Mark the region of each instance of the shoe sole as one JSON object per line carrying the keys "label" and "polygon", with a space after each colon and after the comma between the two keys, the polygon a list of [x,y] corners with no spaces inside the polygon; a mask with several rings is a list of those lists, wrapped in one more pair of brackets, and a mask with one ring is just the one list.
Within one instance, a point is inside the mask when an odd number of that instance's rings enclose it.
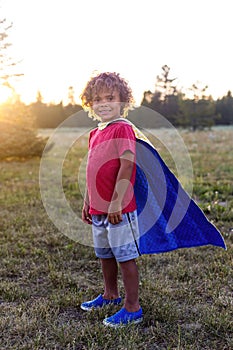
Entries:
{"label": "shoe sole", "polygon": [[131,321],[125,324],[123,323],[116,324],[110,323],[104,320],[103,319],[103,323],[106,327],[107,326],[114,328],[121,328],[136,324],[137,324],[143,321],[143,318],[139,318],[139,319]]}
{"label": "shoe sole", "polygon": [[100,307],[91,307],[89,308],[81,305],[80,308],[85,311],[91,311],[95,309],[102,308]]}
{"label": "shoe sole", "polygon": [[98,306],[86,307],[82,305],[80,305],[80,308],[85,311],[90,311],[103,308],[110,305],[110,306],[115,305],[119,305],[121,302],[117,303],[111,303],[105,304],[101,306]]}

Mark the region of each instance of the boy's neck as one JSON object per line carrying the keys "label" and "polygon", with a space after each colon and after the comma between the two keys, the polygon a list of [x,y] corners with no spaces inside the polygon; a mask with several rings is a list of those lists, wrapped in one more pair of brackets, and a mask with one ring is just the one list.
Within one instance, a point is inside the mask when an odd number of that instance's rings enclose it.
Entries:
{"label": "boy's neck", "polygon": [[100,130],[105,128],[105,127],[113,122],[121,120],[125,120],[127,118],[123,118],[122,116],[117,117],[119,118],[115,118],[111,120],[107,121],[102,121],[98,123],[98,127]]}
{"label": "boy's neck", "polygon": [[100,115],[101,122],[110,122],[115,120],[121,118],[121,115],[118,116],[117,116],[110,118],[106,117],[106,120],[105,117],[101,117]]}
{"label": "boy's neck", "polygon": [[101,119],[100,123],[110,123],[117,120],[122,119],[126,119],[121,116],[111,119],[109,119],[107,120]]}

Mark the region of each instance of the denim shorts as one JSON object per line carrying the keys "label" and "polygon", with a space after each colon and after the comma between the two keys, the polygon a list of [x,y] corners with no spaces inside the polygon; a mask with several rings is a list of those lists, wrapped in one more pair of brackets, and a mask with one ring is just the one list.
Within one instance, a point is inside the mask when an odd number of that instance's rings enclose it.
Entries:
{"label": "denim shorts", "polygon": [[137,258],[140,254],[138,246],[139,240],[139,233],[137,217],[137,212],[136,210],[133,212],[122,214],[122,221],[119,223],[114,225],[108,222],[107,215],[92,215],[92,227],[94,246],[96,257],[105,259],[114,257],[119,262],[124,262],[133,259]]}

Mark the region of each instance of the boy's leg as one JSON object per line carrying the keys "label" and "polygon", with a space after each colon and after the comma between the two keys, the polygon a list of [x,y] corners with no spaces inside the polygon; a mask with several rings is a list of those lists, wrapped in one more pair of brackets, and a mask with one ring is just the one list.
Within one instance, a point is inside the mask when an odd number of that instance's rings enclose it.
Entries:
{"label": "boy's leg", "polygon": [[115,299],[119,297],[118,288],[117,278],[118,274],[118,266],[115,258],[107,258],[105,259],[101,258],[100,260],[101,262],[103,275],[104,283],[104,291],[103,298],[106,299]]}
{"label": "boy's leg", "polygon": [[124,262],[120,262],[121,271],[125,290],[125,299],[124,306],[128,312],[135,312],[139,310],[140,309],[139,298],[139,275],[137,265],[135,259],[134,259]]}
{"label": "boy's leg", "polygon": [[120,265],[125,291],[125,299],[124,308],[129,312],[135,312],[140,309],[139,300],[139,277],[138,270],[135,259],[140,255],[137,245],[135,241],[137,241],[139,237],[139,231],[138,226],[137,215],[136,211],[130,213],[124,214],[122,216],[123,221],[116,225],[109,225],[109,242],[113,253]]}
{"label": "boy's leg", "polygon": [[104,291],[103,298],[109,300],[118,298],[119,295],[118,292],[117,278],[118,274],[118,266],[116,260],[112,251],[109,245],[107,234],[108,235],[107,225],[108,227],[107,215],[92,215],[92,227],[94,244],[96,256],[100,258],[102,268],[104,284]]}

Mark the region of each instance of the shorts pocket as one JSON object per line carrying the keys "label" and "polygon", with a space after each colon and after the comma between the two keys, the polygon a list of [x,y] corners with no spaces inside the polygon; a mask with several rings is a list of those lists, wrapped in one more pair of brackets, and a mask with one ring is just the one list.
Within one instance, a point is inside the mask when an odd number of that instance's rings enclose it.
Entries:
{"label": "shorts pocket", "polygon": [[104,225],[105,217],[104,215],[92,215],[92,224],[97,227],[103,226]]}

